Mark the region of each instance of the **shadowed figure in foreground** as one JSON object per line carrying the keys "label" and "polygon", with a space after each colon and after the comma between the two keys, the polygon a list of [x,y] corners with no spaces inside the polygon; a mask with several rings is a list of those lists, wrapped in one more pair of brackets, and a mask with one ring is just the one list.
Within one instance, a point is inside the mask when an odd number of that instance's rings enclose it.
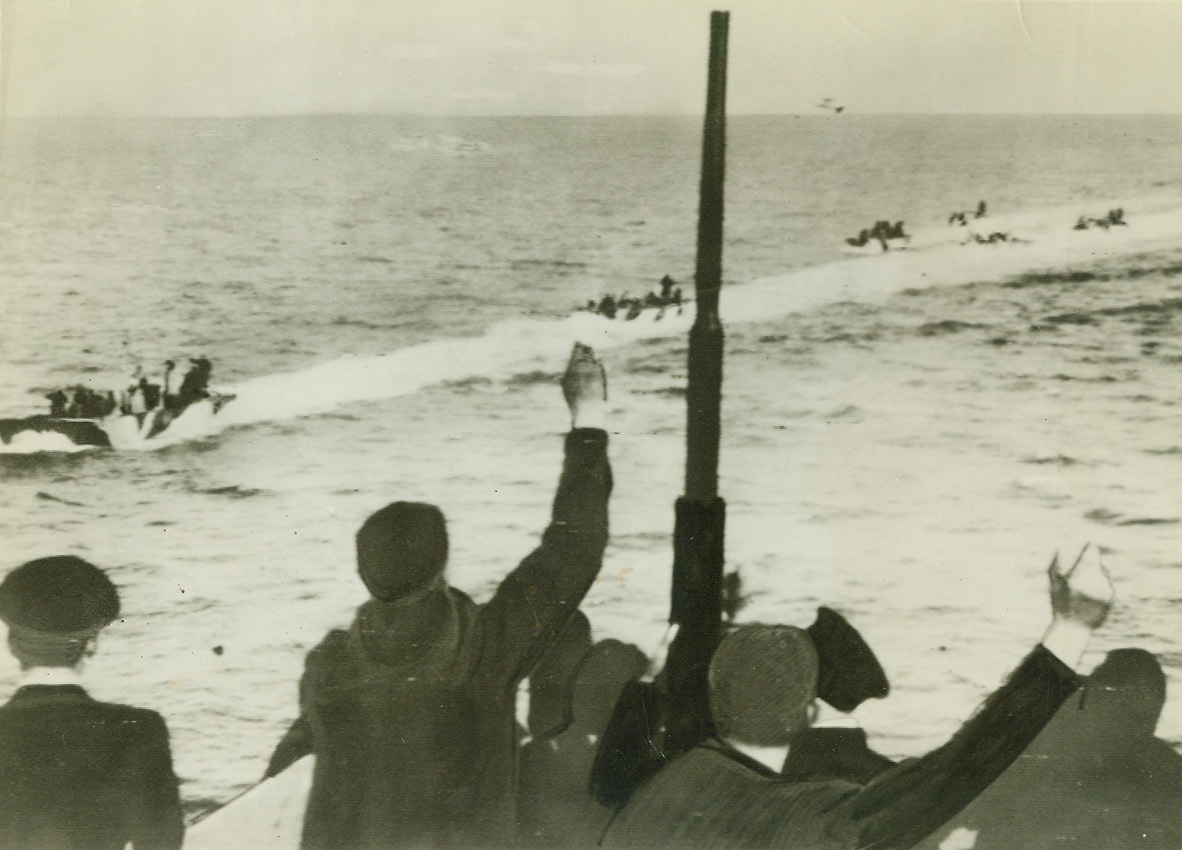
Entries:
{"label": "shadowed figure in foreground", "polygon": [[1151,654],[1139,649],[1117,649],[1095,669],[1082,689],[1072,696],[1018,760],[974,802],[920,846],[925,850],[938,850],[945,842],[969,844],[976,850],[1039,850],[1060,847],[1076,850],[1123,850],[1129,848],[1172,850],[1182,847],[1182,756],[1153,734],[1166,698],[1166,681],[1161,667]]}
{"label": "shadowed figure in foreground", "polygon": [[308,752],[316,755],[313,785],[305,816],[302,846],[308,850],[357,850],[361,848],[499,848],[513,844],[515,827],[517,737],[515,702],[517,689],[571,618],[599,571],[608,537],[607,504],[611,486],[604,421],[606,394],[605,374],[589,348],[576,345],[562,383],[573,426],[565,441],[565,460],[550,523],[539,546],[501,583],[491,601],[479,606],[443,579],[448,541],[442,513],[433,505],[395,501],[369,518],[357,534],[357,568],[372,598],[360,607],[350,629],[333,631],[309,654],[300,687],[301,715],[275,752],[267,773],[271,776]]}
{"label": "shadowed figure in foreground", "polygon": [[[594,848],[614,811],[598,801],[591,795],[589,779],[598,744],[622,689],[627,683],[641,677],[648,669],[648,658],[636,647],[611,638],[580,648],[578,655],[568,652],[554,653],[554,663],[540,665],[536,674],[571,665],[564,676],[560,671],[543,681],[559,681],[563,689],[547,689],[551,696],[535,710],[535,688],[531,685],[530,724],[534,739],[521,749],[518,845],[523,848]],[[565,632],[559,643],[573,643],[588,633],[577,632],[571,641]]]}
{"label": "shadowed figure in foreground", "polygon": [[[800,697],[808,702],[809,721],[796,724],[781,774],[796,780],[844,779],[864,784],[895,763],[870,749],[865,734],[850,715],[867,699],[884,699],[890,692],[889,682],[875,654],[856,629],[839,613],[825,606],[819,607],[814,623],[806,629],[782,628],[796,651],[792,681],[800,685]],[[666,685],[666,664],[651,681],[628,681],[620,695],[596,755],[591,778],[592,789],[602,804],[616,810],[623,807],[637,788],[678,754],[667,748],[669,701]],[[738,574],[732,573],[724,586],[724,604],[730,622],[743,605]],[[673,655],[686,632],[678,631],[667,650]],[[776,699],[788,699],[783,692]]]}
{"label": "shadowed figure in foreground", "polygon": [[767,848],[782,850],[882,850],[912,847],[951,819],[1005,771],[1081,683],[1074,671],[1092,631],[1107,618],[1113,591],[1094,547],[1088,546],[1066,574],[1055,558],[1049,572],[1053,620],[1042,640],[1006,681],[946,744],[926,756],[886,769],[868,784],[836,779],[820,781],[785,778],[778,773],[794,734],[806,724],[818,662],[810,642],[789,626],[742,626],[723,637],[709,669],[710,705],[717,736],[674,760],[636,791],[608,829],[602,845],[613,850]]}

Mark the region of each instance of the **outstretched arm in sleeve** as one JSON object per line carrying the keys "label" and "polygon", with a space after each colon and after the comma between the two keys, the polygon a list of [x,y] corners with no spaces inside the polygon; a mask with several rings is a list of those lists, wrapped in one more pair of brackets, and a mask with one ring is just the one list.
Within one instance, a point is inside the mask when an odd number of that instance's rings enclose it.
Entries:
{"label": "outstretched arm in sleeve", "polygon": [[608,500],[612,486],[605,429],[606,377],[591,348],[576,344],[561,384],[572,418],[572,427],[565,439],[564,463],[549,523],[540,545],[501,583],[493,599],[482,610],[485,642],[484,656],[497,659],[499,675],[514,682],[526,677],[578,607],[599,572],[608,538]]}
{"label": "outstretched arm in sleeve", "polygon": [[1053,620],[1043,639],[1006,681],[946,744],[921,759],[902,764],[882,775],[853,800],[853,816],[862,823],[860,848],[909,848],[949,820],[1000,776],[1044,728],[1066,699],[1081,685],[1075,670],[1091,633],[1103,623],[1111,607],[1113,589],[1094,545],[1086,545],[1070,570],[1063,572],[1056,554],[1049,571]]}

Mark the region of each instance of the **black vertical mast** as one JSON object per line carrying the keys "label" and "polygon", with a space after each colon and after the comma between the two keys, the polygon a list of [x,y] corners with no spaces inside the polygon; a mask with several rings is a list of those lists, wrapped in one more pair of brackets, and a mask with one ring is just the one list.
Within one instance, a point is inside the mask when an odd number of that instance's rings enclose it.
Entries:
{"label": "black vertical mast", "polygon": [[729,12],[711,12],[711,34],[705,123],[704,127],[695,287],[696,317],[688,338],[687,445],[685,492],[675,505],[674,561],[670,620],[681,627],[669,653],[667,665],[670,712],[666,737],[667,752],[691,748],[712,732],[707,690],[708,664],[719,639],[724,555],[725,504],[718,494],[723,335],[718,309],[721,285],[725,158],[725,104]]}

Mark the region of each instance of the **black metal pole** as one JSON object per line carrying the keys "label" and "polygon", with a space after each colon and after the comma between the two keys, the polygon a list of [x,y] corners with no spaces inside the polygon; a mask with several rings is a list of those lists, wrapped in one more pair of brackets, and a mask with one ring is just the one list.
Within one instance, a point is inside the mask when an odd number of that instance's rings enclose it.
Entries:
{"label": "black metal pole", "polygon": [[707,686],[708,665],[719,638],[721,623],[721,596],[724,556],[725,504],[718,494],[723,335],[718,309],[721,284],[725,159],[725,102],[729,12],[711,12],[711,36],[701,179],[695,293],[696,317],[689,335],[687,403],[687,447],[685,492],[675,505],[674,562],[670,621],[679,624],[678,635],[670,649],[667,666],[670,706],[666,738],[666,751],[687,750],[712,733]]}

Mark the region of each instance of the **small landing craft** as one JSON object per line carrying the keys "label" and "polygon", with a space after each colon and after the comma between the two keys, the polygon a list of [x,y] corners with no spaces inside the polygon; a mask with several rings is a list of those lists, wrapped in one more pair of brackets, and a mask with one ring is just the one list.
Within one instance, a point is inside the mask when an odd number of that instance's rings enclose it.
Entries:
{"label": "small landing craft", "polygon": [[172,431],[214,416],[236,396],[209,390],[207,385],[211,368],[208,360],[199,357],[176,393],[170,392],[169,379],[173,363],[167,362],[163,385],[150,383],[138,372],[131,386],[117,398],[113,391],[99,392],[83,386],[63,387],[45,395],[51,405],[49,413],[17,418],[0,419],[0,444],[12,451],[26,447],[31,451],[74,450],[93,447],[104,448],[142,445]]}
{"label": "small landing craft", "polygon": [[891,250],[904,250],[910,247],[911,238],[905,231],[903,222],[899,221],[893,224],[885,220],[879,220],[870,228],[861,230],[857,237],[847,238],[842,248],[843,253],[862,255],[872,255],[884,253]]}
{"label": "small landing craft", "polygon": [[693,299],[683,298],[681,289],[672,278],[667,275],[660,281],[661,289],[660,293],[650,291],[643,297],[634,297],[626,292],[617,297],[608,294],[598,301],[590,300],[577,311],[594,314],[613,321],[633,321],[639,319],[658,321],[669,315],[681,315],[685,305]]}

